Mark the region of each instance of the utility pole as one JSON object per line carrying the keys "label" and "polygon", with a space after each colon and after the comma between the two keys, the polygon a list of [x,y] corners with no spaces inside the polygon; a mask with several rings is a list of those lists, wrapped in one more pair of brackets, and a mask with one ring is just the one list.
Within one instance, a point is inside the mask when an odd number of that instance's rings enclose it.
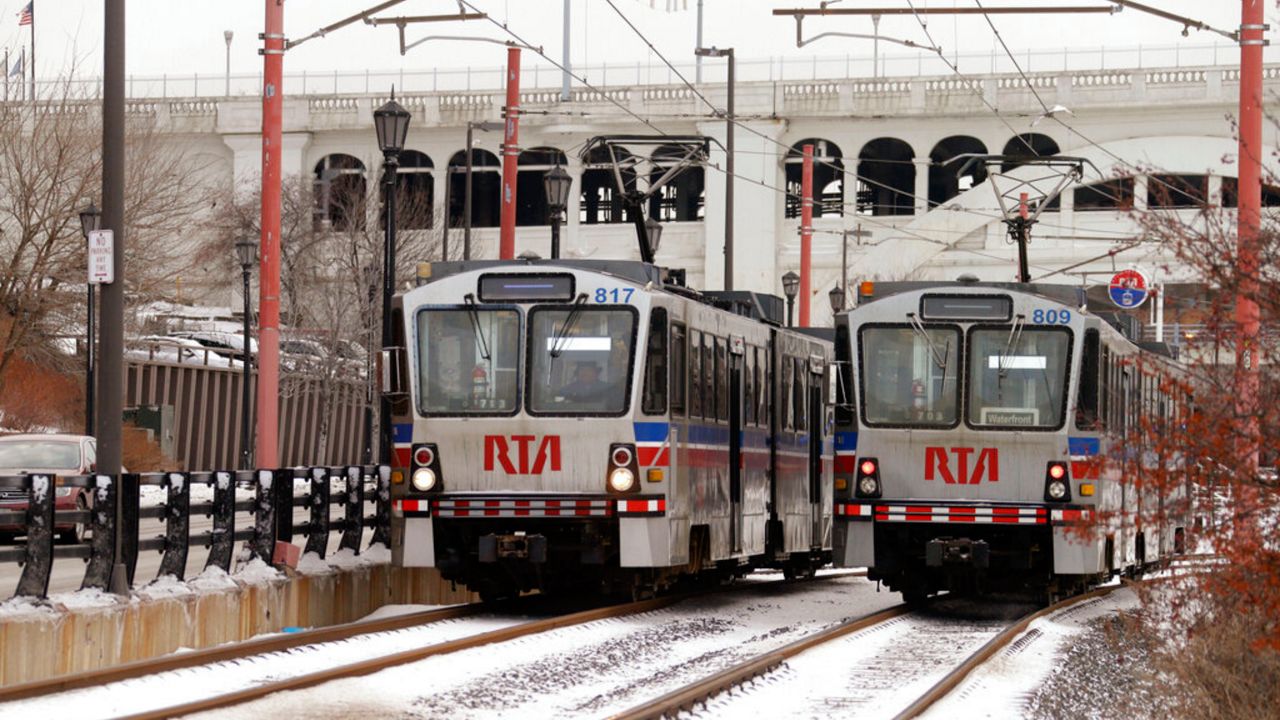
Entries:
{"label": "utility pole", "polygon": [[511,260],[515,258],[515,233],[518,160],[519,100],[520,47],[509,47],[507,64],[505,125],[504,142],[502,150],[502,185],[499,259]]}
{"label": "utility pole", "polygon": [[[695,48],[703,48],[703,0],[697,0],[696,13],[696,35]],[[696,53],[695,83],[700,85],[702,82],[702,55]]]}
{"label": "utility pole", "polygon": [[[122,469],[123,375],[123,328],[125,273],[124,261],[125,235],[124,219],[125,201],[125,102],[126,0],[104,0],[103,132],[102,161],[102,227],[113,232],[113,282],[102,285],[98,369],[102,381],[98,383],[97,418],[97,464],[99,473],[118,477]],[[111,582],[111,591],[128,593],[132,583],[132,560],[124,557],[123,533],[126,499],[123,495],[116,504],[114,558]]]}
{"label": "utility pole", "polygon": [[699,46],[695,51],[695,57],[725,57],[727,61],[727,106],[725,115],[726,119],[726,163],[725,168],[726,184],[725,207],[724,290],[734,290],[734,188],[735,184],[734,145],[735,115],[735,57],[733,48],[703,48]]}
{"label": "utility pole", "polygon": [[879,74],[878,48],[879,40],[879,34],[878,29],[881,18],[881,14],[874,14],[871,16],[873,24],[873,77],[878,78]]}
{"label": "utility pole", "polygon": [[224,38],[226,46],[226,60],[224,97],[230,97],[231,93],[230,87],[231,69],[231,46],[234,34],[233,30],[224,30]]}
{"label": "utility pole", "polygon": [[1238,204],[1238,287],[1235,308],[1235,318],[1237,338],[1236,369],[1239,384],[1237,416],[1244,420],[1240,430],[1241,454],[1251,478],[1257,471],[1259,450],[1258,396],[1261,347],[1257,343],[1260,327],[1260,310],[1257,302],[1259,261],[1258,242],[1261,200],[1261,162],[1264,151],[1262,143],[1263,57],[1265,22],[1263,0],[1243,0],[1239,39],[1241,54],[1239,99]]}
{"label": "utility pole", "polygon": [[570,57],[571,35],[571,22],[570,18],[571,6],[571,0],[564,0],[563,13],[563,43],[562,66],[563,66],[561,100],[563,102],[569,102],[571,98],[571,66]]}
{"label": "utility pole", "polygon": [[259,299],[259,361],[256,405],[257,445],[255,456],[257,464],[263,467],[276,467],[279,461],[278,440],[280,283],[280,251],[282,176],[281,162],[282,128],[283,59],[286,50],[283,23],[283,0],[265,0],[265,26],[263,54],[262,169]]}
{"label": "utility pole", "polygon": [[1030,228],[1032,223],[1029,218],[1028,199],[1028,192],[1020,193],[1018,213],[1014,218],[1006,221],[1011,239],[1018,245],[1018,283],[1030,283],[1028,249]]}

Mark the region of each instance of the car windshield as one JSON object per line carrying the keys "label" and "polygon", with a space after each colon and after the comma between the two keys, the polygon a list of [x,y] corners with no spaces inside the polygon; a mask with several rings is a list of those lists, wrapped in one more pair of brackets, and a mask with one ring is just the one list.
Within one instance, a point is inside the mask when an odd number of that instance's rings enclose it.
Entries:
{"label": "car windshield", "polygon": [[79,443],[67,441],[27,440],[16,440],[12,441],[0,441],[0,468],[19,470],[26,469],[79,469],[81,461]]}
{"label": "car windshield", "polygon": [[628,308],[584,307],[580,305],[568,308],[536,308],[530,313],[529,379],[531,412],[562,415],[587,414],[621,414],[627,409],[630,371],[632,367],[635,321],[635,312]]}
{"label": "car windshield", "polygon": [[1022,330],[1018,327],[973,329],[970,338],[968,401],[968,422],[971,426],[987,428],[1055,428],[1061,426],[1064,404],[1070,336],[1066,329],[1044,329]]}
{"label": "car windshield", "polygon": [[519,317],[517,310],[460,307],[422,310],[417,315],[418,399],[420,411],[425,415],[459,415],[512,414],[517,410],[520,344]]}
{"label": "car windshield", "polygon": [[863,409],[865,423],[872,425],[913,426],[954,426],[958,421],[958,381],[959,329],[952,326],[909,326],[875,327],[862,328],[860,341]]}

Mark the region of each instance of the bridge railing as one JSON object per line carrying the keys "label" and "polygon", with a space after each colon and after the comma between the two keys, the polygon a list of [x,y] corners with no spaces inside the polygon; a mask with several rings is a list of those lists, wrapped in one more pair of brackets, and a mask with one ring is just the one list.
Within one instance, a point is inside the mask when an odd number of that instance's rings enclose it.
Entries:
{"label": "bridge railing", "polygon": [[[325,558],[332,533],[340,533],[338,548],[357,554],[376,545],[389,546],[390,516],[390,470],[387,466],[353,465],[348,466],[197,472],[129,473],[118,475],[59,476],[39,473],[0,477],[0,536],[26,539],[10,547],[0,546],[0,564],[16,562],[23,566],[14,597],[46,597],[56,559],[80,559],[86,563],[81,589],[109,590],[115,565],[116,535],[120,535],[121,557],[131,587],[140,551],[162,552],[158,575],[184,580],[192,546],[209,548],[205,567],[231,572],[236,542],[244,542],[241,560],[258,559],[271,564],[278,543],[291,543],[296,533],[306,537],[304,552]],[[162,520],[163,534],[142,538],[140,520]],[[87,531],[88,541],[58,545],[58,534],[75,536],[78,524]],[[211,529],[192,534],[191,519],[202,516],[212,518]],[[58,509],[58,497],[83,497],[76,509]],[[237,513],[249,513],[253,521],[247,527],[237,527]],[[164,494],[161,503],[144,502],[144,488],[147,495]],[[295,508],[306,508],[306,520],[294,522]],[[365,528],[372,528],[369,545],[361,549]],[[252,494],[252,499],[236,499],[237,488]],[[123,506],[121,527],[116,527],[117,506]],[[191,501],[194,487],[202,489],[196,502]],[[295,484],[303,484],[305,491],[295,493]]]}

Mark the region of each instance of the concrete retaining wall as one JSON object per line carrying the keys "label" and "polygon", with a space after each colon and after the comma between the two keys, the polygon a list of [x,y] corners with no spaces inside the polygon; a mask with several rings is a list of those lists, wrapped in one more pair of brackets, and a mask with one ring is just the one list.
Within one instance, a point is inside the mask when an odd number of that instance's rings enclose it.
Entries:
{"label": "concrete retaining wall", "polygon": [[471,601],[472,595],[441,580],[435,570],[375,565],[317,575],[298,575],[211,591],[169,591],[168,597],[140,597],[116,601],[105,595],[94,607],[36,606],[17,612],[10,610],[0,619],[0,686],[91,670],[158,656],[184,648],[197,649],[246,639],[290,627],[318,627],[354,621],[383,606],[393,604],[450,604]]}

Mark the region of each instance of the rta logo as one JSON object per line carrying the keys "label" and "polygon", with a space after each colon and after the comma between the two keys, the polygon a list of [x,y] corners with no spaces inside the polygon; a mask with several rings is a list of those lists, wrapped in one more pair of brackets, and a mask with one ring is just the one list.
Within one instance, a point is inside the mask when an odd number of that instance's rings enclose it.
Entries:
{"label": "rta logo", "polygon": [[[550,471],[557,472],[561,471],[560,436],[552,435],[544,436],[536,446],[536,450],[531,459],[529,450],[535,447],[536,435],[515,435],[510,437],[510,444],[506,436],[498,435],[487,435],[484,439],[485,450],[484,471],[493,471],[496,464],[508,475],[540,475],[549,464]],[[516,446],[516,464],[512,463],[511,450],[512,443]]]}
{"label": "rta logo", "polygon": [[[925,481],[933,481],[937,475],[947,484],[980,484],[985,475],[990,482],[999,482],[998,450],[994,448],[984,448],[977,452],[977,457],[970,475],[969,468],[970,456],[975,453],[975,448],[955,447],[950,448],[938,447],[927,447],[925,451]],[[953,473],[948,452],[955,458],[955,470]]]}

